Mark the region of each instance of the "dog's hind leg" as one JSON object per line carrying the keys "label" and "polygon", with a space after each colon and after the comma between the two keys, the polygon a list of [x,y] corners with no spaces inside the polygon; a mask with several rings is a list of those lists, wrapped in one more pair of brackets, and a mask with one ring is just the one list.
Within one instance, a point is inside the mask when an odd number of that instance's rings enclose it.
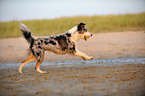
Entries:
{"label": "dog's hind leg", "polygon": [[36,64],[35,67],[36,71],[40,73],[49,73],[46,71],[39,70],[41,69],[39,68],[41,63],[42,63],[44,59],[44,55],[40,58],[42,59],[38,59]]}
{"label": "dog's hind leg", "polygon": [[37,61],[37,63],[35,67],[36,71],[40,73],[49,73],[46,71],[39,70],[41,69],[39,68],[41,63],[43,62],[41,61]]}
{"label": "dog's hind leg", "polygon": [[31,53],[28,58],[24,61],[22,63],[19,68],[19,73],[22,73],[22,69],[24,65],[33,61],[36,60],[35,56]]}

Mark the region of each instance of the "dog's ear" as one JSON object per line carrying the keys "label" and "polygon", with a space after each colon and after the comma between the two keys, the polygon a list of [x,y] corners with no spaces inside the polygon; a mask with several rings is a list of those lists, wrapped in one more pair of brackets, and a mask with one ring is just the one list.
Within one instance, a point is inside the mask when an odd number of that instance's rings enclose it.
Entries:
{"label": "dog's ear", "polygon": [[77,31],[83,31],[81,30],[85,27],[83,26],[87,24],[80,22],[82,23],[78,24],[77,29]]}

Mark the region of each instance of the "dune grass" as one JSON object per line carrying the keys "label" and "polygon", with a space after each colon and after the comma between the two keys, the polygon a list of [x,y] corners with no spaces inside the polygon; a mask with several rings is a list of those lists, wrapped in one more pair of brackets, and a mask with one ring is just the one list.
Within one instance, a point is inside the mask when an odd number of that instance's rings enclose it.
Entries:
{"label": "dune grass", "polygon": [[26,24],[33,34],[33,35],[38,36],[46,36],[50,35],[59,34],[64,32],[78,24],[80,22],[84,22],[88,25],[86,25],[89,31],[93,33],[105,32],[109,32],[114,31],[112,32],[123,31],[132,31],[145,30],[145,13],[142,13],[138,14],[134,14],[116,15],[98,16],[85,16],[67,17],[63,17],[56,19],[51,19],[35,20],[17,21],[4,22],[0,22],[0,38],[5,38],[18,37],[22,36],[20,31],[19,28],[20,23],[22,23]]}

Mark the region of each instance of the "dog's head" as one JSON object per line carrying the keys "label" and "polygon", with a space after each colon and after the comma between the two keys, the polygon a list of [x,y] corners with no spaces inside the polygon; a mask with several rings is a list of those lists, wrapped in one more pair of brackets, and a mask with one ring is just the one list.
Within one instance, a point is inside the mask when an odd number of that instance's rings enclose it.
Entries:
{"label": "dog's head", "polygon": [[87,41],[87,39],[90,39],[88,38],[94,35],[89,32],[88,31],[86,27],[84,26],[87,24],[83,23],[81,23],[77,25],[77,30],[79,34],[81,39],[83,39]]}

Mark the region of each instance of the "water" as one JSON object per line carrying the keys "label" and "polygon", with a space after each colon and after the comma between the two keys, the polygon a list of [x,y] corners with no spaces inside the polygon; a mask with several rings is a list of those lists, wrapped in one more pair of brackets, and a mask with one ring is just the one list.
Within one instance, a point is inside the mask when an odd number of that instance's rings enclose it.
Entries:
{"label": "water", "polygon": [[[116,65],[131,64],[145,64],[145,58],[123,58],[119,59],[113,59],[97,60],[85,60],[87,61],[82,60],[68,61],[60,61],[44,62],[40,65],[42,66],[45,65],[49,66],[50,65],[54,65],[55,67],[55,65],[59,67],[66,67],[81,66],[97,66],[108,65],[113,66],[111,65]],[[19,67],[21,63],[0,63],[0,69],[3,69],[11,67]],[[30,63],[25,65],[26,66],[35,66],[36,63],[34,62]]]}

